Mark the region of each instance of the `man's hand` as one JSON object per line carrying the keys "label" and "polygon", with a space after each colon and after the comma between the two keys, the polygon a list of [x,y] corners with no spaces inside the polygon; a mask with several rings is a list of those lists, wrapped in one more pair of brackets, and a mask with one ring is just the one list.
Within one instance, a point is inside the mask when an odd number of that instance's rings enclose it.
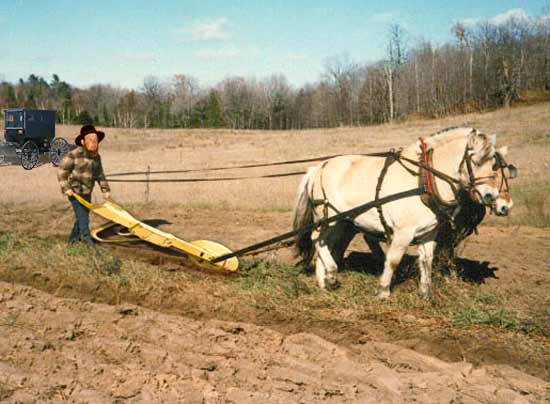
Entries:
{"label": "man's hand", "polygon": [[103,196],[104,200],[109,200],[111,196],[110,192],[106,192],[102,194],[104,195]]}
{"label": "man's hand", "polygon": [[69,190],[65,191],[65,195],[69,197],[72,197],[74,193],[72,189],[67,189]]}

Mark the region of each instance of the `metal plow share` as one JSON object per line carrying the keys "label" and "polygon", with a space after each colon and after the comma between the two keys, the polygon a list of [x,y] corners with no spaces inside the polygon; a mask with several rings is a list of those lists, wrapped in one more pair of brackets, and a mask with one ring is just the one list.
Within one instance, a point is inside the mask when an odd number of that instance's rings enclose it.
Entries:
{"label": "metal plow share", "polygon": [[[231,254],[231,250],[217,242],[206,240],[198,240],[190,242],[184,241],[170,233],[164,232],[138,220],[123,208],[111,200],[107,200],[102,204],[97,205],[89,203],[75,192],[74,197],[92,212],[110,221],[109,222],[91,231],[92,238],[100,242],[119,243],[142,240],[163,248],[172,249],[185,253],[192,262],[199,267],[213,270],[235,272],[240,264],[235,256],[216,263],[210,261],[227,254]],[[118,238],[102,238],[100,234],[117,225],[123,226],[124,230],[117,231]]]}

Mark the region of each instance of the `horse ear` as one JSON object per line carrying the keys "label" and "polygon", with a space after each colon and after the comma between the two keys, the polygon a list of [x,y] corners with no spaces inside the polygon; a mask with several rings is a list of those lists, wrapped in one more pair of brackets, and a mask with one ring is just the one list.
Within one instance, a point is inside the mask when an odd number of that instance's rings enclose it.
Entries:
{"label": "horse ear", "polygon": [[489,156],[491,156],[495,153],[494,143],[496,140],[495,134],[490,137],[483,133],[479,132],[475,129],[471,129],[473,130],[468,134],[468,147],[470,150],[470,155],[472,156],[472,160],[475,164],[479,164],[485,159]]}
{"label": "horse ear", "polygon": [[500,147],[497,151],[502,157],[505,157],[507,155],[508,151],[508,146],[504,146]]}
{"label": "horse ear", "polygon": [[478,141],[478,133],[476,129],[474,128],[473,127],[471,131],[468,135],[468,147],[471,149],[475,149],[476,142]]}

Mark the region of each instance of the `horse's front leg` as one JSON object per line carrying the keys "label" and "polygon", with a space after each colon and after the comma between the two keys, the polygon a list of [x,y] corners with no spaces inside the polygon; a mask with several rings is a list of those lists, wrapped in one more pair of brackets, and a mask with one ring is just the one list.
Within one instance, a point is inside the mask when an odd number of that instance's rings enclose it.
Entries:
{"label": "horse's front leg", "polygon": [[336,273],[337,271],[337,265],[331,253],[329,246],[326,242],[326,240],[318,239],[316,246],[317,255],[316,264],[316,274],[318,286],[322,289],[333,289],[337,287]]}
{"label": "horse's front leg", "polygon": [[430,299],[433,295],[431,279],[432,277],[432,267],[436,242],[432,240],[425,243],[419,245],[418,249],[419,257],[420,281],[420,292],[422,296],[426,299]]}
{"label": "horse's front leg", "polygon": [[368,235],[363,235],[364,240],[368,246],[374,259],[379,262],[383,262],[385,257],[385,254],[381,246],[380,247],[380,242],[367,236]]}
{"label": "horse's front leg", "polygon": [[337,264],[333,258],[331,250],[331,245],[329,242],[329,233],[326,228],[313,233],[312,238],[314,241],[316,252],[316,275],[318,286],[322,289],[331,289],[337,286],[336,279]]}
{"label": "horse's front leg", "polygon": [[344,253],[351,240],[356,233],[354,226],[346,222],[341,222],[320,229],[315,244],[317,253],[316,268],[317,280],[320,288],[325,289],[335,289],[338,285],[336,275],[339,264],[342,264]]}
{"label": "horse's front leg", "polygon": [[384,270],[380,282],[380,289],[378,297],[382,299],[388,299],[390,296],[390,288],[394,270],[396,269],[414,236],[414,231],[405,230],[401,230],[394,233],[392,241],[388,248],[384,265]]}

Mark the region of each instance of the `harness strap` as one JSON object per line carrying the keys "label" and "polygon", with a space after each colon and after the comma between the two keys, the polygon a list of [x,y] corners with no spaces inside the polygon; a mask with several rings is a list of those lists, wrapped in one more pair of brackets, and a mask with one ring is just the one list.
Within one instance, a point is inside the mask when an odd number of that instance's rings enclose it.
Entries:
{"label": "harness strap", "polygon": [[483,200],[482,196],[476,187],[476,179],[474,175],[470,156],[468,155],[468,151],[471,150],[470,147],[466,147],[463,158],[461,164],[461,168],[464,164],[466,165],[470,186],[469,184],[470,199],[475,200],[474,195],[481,204]]}
{"label": "harness strap", "polygon": [[408,158],[404,156],[400,156],[400,159],[404,160],[418,167],[428,171],[435,176],[450,184],[460,184],[460,181],[422,162],[413,160]]}
{"label": "harness strap", "polygon": [[351,209],[337,214],[320,222],[316,222],[277,236],[259,243],[246,247],[228,254],[219,256],[210,260],[211,263],[221,262],[233,257],[240,256],[254,250],[265,247],[296,236],[304,234],[324,225],[344,219],[349,219],[357,216],[372,208],[377,204],[382,204],[387,203],[401,199],[420,195],[422,190],[418,188],[408,190],[380,198],[378,202],[371,201]]}
{"label": "harness strap", "polygon": [[[398,158],[395,154],[389,154],[386,158],[382,169],[378,178],[375,195],[374,201],[378,203],[382,185],[388,169]],[[386,236],[387,242],[391,243],[393,231],[390,227],[385,219],[382,208],[382,205],[377,205],[376,207],[379,217],[381,223],[384,229]]]}
{"label": "harness strap", "polygon": [[[392,149],[387,152],[363,154],[361,156],[380,157],[385,157],[384,165],[378,178],[375,195],[374,204],[380,200],[380,194],[385,177],[390,166],[396,161],[411,175],[419,177],[419,188],[424,191],[420,195],[422,201],[438,218],[447,222],[452,229],[456,228],[456,219],[461,211],[460,201],[463,197],[455,185],[460,184],[460,180],[452,177],[434,168],[432,161],[433,150],[428,150],[427,145],[423,137],[419,137],[421,155],[418,161],[413,160],[401,154],[401,149],[396,150]],[[323,183],[323,170],[328,162],[326,159],[321,166],[320,183],[323,199],[314,199],[312,190],[310,200],[314,206],[323,205],[323,223],[328,219],[328,209],[331,208],[338,216],[341,212],[328,200]],[[466,164],[471,186],[470,193],[478,191],[475,187],[476,180],[468,153],[469,149],[467,146],[460,166]],[[454,194],[455,200],[450,202],[443,199],[437,188],[437,183],[434,176],[448,184]],[[376,208],[387,240],[391,242],[393,231],[385,219],[381,204],[377,204]],[[418,172],[406,166],[404,161],[409,163],[419,168]]]}
{"label": "harness strap", "polygon": [[328,200],[326,193],[323,183],[323,171],[326,165],[328,164],[328,160],[321,165],[319,176],[320,174],[320,181],[319,181],[323,198],[321,199],[314,199],[313,190],[312,186],[312,191],[310,196],[310,200],[314,207],[321,205],[323,205],[323,218],[325,222],[328,217],[328,209],[330,208],[336,212],[337,215],[341,212]]}
{"label": "harness strap", "polygon": [[322,164],[320,171],[320,183],[321,189],[323,196],[323,217],[326,219],[328,216],[328,207],[329,203],[323,183],[323,175],[324,169],[328,163],[328,160]]}

